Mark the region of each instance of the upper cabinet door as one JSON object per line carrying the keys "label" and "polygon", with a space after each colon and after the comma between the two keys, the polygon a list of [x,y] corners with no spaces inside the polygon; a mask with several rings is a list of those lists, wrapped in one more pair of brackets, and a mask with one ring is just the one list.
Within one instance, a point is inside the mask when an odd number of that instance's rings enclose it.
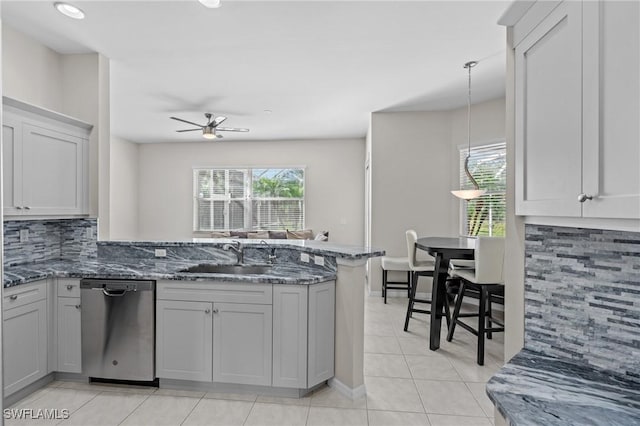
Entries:
{"label": "upper cabinet door", "polygon": [[582,159],[581,155],[582,143],[582,6],[581,2],[565,1],[544,18],[523,40],[515,49],[516,145],[516,213],[520,215],[547,215],[577,217],[581,215],[581,204],[576,200],[582,189],[581,175]]}
{"label": "upper cabinet door", "polygon": [[22,213],[22,141],[21,143],[22,134],[21,130],[22,126],[20,121],[11,115],[5,112],[3,117],[2,128],[2,150],[3,158],[2,162],[3,172],[3,209],[5,215],[18,215]]}
{"label": "upper cabinet door", "polygon": [[80,137],[33,125],[23,123],[23,209],[28,210],[29,214],[42,215],[79,214],[83,213],[83,165],[85,140]]}
{"label": "upper cabinet door", "polygon": [[583,203],[583,216],[598,218],[619,218],[640,219],[640,126],[640,3],[617,1],[584,2],[584,124],[583,153],[583,191],[594,198]]}

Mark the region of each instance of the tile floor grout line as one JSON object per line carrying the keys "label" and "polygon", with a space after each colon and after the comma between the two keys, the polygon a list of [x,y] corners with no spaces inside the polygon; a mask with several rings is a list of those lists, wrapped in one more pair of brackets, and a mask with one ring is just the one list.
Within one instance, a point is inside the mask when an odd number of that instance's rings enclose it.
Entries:
{"label": "tile floor grout line", "polygon": [[199,404],[205,397],[206,393],[204,395],[199,398],[197,403],[196,403],[185,417],[180,424],[180,426],[182,426],[193,412]]}
{"label": "tile floor grout line", "polygon": [[147,396],[121,421],[117,424],[120,425],[125,422],[127,418],[128,418],[149,398],[155,391],[148,394],[144,394]]}
{"label": "tile floor grout line", "polygon": [[[66,420],[70,419],[74,413],[78,411],[102,393],[103,392],[99,392],[82,404],[76,409],[72,412],[69,413],[69,415],[68,419],[62,419],[55,425],[59,425],[61,424]],[[60,389],[66,389],[64,388],[57,388]],[[72,389],[70,389],[76,391],[78,390]]]}

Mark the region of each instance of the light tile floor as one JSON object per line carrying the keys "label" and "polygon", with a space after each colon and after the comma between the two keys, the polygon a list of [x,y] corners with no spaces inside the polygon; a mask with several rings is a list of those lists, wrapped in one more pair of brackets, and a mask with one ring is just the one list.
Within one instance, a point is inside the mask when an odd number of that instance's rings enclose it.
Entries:
{"label": "light tile floor", "polygon": [[418,425],[444,426],[493,425],[493,406],[484,392],[485,383],[502,365],[503,335],[497,333],[492,341],[487,340],[485,367],[475,364],[475,337],[461,328],[457,328],[453,343],[445,342],[446,331],[443,326],[441,348],[436,353],[428,349],[428,315],[415,313],[407,333],[403,331],[407,299],[390,297],[386,306],[380,297],[367,297],[365,307],[365,354],[364,367],[367,396],[354,401],[325,386],[302,399],[281,398],[247,393],[196,392],[124,386],[56,381],[16,403],[12,408],[49,409],[69,409],[70,418],[63,420],[5,420],[5,424],[74,425],[286,425],[326,426],[333,425],[405,426]]}

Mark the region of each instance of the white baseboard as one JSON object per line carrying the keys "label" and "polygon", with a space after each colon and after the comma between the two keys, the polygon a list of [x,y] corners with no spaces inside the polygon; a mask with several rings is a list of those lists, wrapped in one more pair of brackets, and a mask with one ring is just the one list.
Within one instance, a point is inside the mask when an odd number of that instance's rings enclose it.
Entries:
{"label": "white baseboard", "polygon": [[366,394],[366,389],[364,384],[361,385],[353,389],[344,384],[334,377],[328,380],[328,386],[334,389],[340,393],[344,396],[351,399],[351,400],[355,400],[365,396]]}

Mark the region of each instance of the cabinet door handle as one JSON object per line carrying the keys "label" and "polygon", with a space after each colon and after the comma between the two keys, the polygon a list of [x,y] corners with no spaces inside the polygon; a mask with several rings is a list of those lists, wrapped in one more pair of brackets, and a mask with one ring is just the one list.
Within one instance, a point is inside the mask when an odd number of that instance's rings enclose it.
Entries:
{"label": "cabinet door handle", "polygon": [[82,305],[79,304],[75,305],[76,310],[77,309],[80,309],[82,307],[80,306]]}
{"label": "cabinet door handle", "polygon": [[580,195],[579,193],[578,200],[579,202],[583,203],[587,200],[592,200],[593,198],[593,196],[585,194],[586,193],[581,193]]}
{"label": "cabinet door handle", "polygon": [[72,290],[74,286],[72,285],[68,285],[66,286],[67,290]]}
{"label": "cabinet door handle", "polygon": [[15,207],[17,210],[21,210],[23,208],[21,206],[17,206]]}
{"label": "cabinet door handle", "polygon": [[214,315],[215,314],[219,312],[220,311],[216,308],[214,309],[213,310]]}
{"label": "cabinet door handle", "polygon": [[32,209],[28,206],[24,206],[24,209],[28,210]]}
{"label": "cabinet door handle", "polygon": [[204,311],[206,315],[207,314],[208,314],[212,311],[209,309],[207,309]]}
{"label": "cabinet door handle", "polygon": [[18,296],[16,295],[11,295],[10,298],[10,300],[16,300]]}

